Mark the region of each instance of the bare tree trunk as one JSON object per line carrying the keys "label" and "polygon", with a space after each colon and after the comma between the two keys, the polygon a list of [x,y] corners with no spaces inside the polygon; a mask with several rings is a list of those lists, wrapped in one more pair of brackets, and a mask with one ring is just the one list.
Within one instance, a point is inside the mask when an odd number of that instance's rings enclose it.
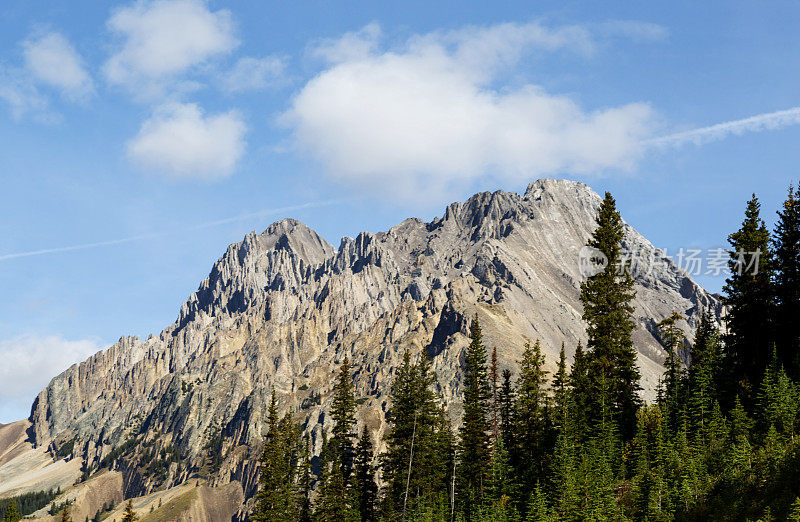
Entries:
{"label": "bare tree trunk", "polygon": [[413,425],[411,446],[407,476],[407,479],[404,497],[403,508],[403,514],[402,518],[404,522],[406,518],[407,502],[408,497],[410,482],[410,478],[412,467],[415,439],[418,411],[415,411],[414,423]]}

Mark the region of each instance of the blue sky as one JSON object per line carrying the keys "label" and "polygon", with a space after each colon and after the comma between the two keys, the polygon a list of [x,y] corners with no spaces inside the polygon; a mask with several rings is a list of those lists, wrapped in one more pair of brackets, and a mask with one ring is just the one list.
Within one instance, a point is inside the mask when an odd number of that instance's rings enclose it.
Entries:
{"label": "blue sky", "polygon": [[[0,307],[0,423],[25,417],[33,397],[51,376],[122,335],[148,335],[167,326],[228,244],[285,216],[301,219],[336,246],[341,236],[383,230],[411,215],[431,219],[447,205],[480,190],[521,190],[538,177],[568,177],[614,193],[625,218],[656,245],[667,249],[720,247],[740,220],[749,193],[759,194],[769,223],[790,182],[798,180],[800,117],[799,7],[796,2],[757,3],[635,2],[606,5],[590,2],[402,2],[205,2],[198,0],[121,2],[5,1],[0,11]],[[722,278],[700,277],[709,290],[720,290]]]}

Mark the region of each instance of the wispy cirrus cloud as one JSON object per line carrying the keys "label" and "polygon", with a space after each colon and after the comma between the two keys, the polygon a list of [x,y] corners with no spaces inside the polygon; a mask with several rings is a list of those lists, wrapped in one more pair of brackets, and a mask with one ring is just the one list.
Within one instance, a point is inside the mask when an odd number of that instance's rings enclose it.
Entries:
{"label": "wispy cirrus cloud", "polygon": [[229,93],[235,93],[262,90],[283,80],[287,65],[283,58],[272,55],[260,58],[250,57],[242,57],[227,71],[220,73],[218,82],[221,89]]}
{"label": "wispy cirrus cloud", "polygon": [[0,254],[0,262],[9,260],[93,249],[136,242],[173,235],[184,234],[241,221],[255,221],[268,217],[311,208],[317,208],[337,204],[342,200],[322,200],[281,207],[263,209],[207,222],[184,228],[177,229],[156,231],[149,233],[101,241],[71,245],[36,249],[10,253]]}
{"label": "wispy cirrus cloud", "polygon": [[748,133],[779,129],[800,124],[800,106],[788,109],[760,114],[746,118],[724,122],[691,130],[675,133],[645,141],[645,145],[656,147],[674,147],[689,144],[699,145],[724,139],[732,135],[738,136]]}

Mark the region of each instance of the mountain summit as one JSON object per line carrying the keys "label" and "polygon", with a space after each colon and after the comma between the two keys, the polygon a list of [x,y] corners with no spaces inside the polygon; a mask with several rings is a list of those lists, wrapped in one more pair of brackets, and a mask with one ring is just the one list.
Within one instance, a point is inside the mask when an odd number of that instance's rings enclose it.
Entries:
{"label": "mountain summit", "polygon": [[[369,426],[379,438],[383,431],[389,386],[405,351],[431,356],[440,392],[454,407],[449,415],[458,420],[463,357],[469,321],[477,313],[489,348],[496,345],[501,367],[514,371],[525,344],[539,339],[552,371],[563,341],[570,357],[579,341],[585,343],[585,325],[581,319],[579,253],[593,231],[600,197],[584,184],[565,180],[540,180],[530,184],[525,193],[485,192],[447,207],[443,216],[428,223],[411,218],[384,232],[343,239],[337,249],[300,222],[287,218],[230,246],[181,309],[176,323],[146,340],[128,337],[59,375],[36,397],[29,420],[0,428],[0,495],[68,485],[102,468],[112,468],[126,497],[177,486],[198,475],[240,499],[253,494],[257,485],[257,455],[265,428],[265,410],[274,388],[282,410],[295,412],[318,453],[324,429],[330,427],[329,400],[337,367],[347,356],[354,368],[359,424]],[[645,397],[651,399],[666,352],[655,333],[655,324],[676,310],[688,319],[683,329],[691,332],[704,308],[720,313],[720,303],[627,224],[623,249],[638,260],[661,259],[649,269],[636,271],[635,341]],[[152,449],[166,458],[159,468],[145,462],[142,456]]]}

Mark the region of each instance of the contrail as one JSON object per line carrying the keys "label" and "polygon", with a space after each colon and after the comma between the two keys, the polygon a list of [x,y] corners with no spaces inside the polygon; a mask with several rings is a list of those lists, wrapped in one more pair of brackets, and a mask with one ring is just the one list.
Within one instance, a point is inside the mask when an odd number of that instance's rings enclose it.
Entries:
{"label": "contrail", "polygon": [[199,230],[239,221],[262,217],[268,215],[311,208],[315,208],[339,203],[341,200],[328,200],[330,201],[313,202],[297,205],[261,210],[208,222],[181,229],[150,233],[103,241],[22,252],[0,255],[0,261],[27,257],[81,250],[127,243],[150,239]]}
{"label": "contrail", "polygon": [[679,146],[689,143],[699,145],[723,139],[729,135],[739,135],[749,132],[758,132],[764,130],[774,130],[793,125],[800,124],[800,107],[795,107],[790,109],[757,115],[743,119],[720,123],[710,126],[673,134],[662,137],[646,140],[644,144],[657,147],[672,146]]}

